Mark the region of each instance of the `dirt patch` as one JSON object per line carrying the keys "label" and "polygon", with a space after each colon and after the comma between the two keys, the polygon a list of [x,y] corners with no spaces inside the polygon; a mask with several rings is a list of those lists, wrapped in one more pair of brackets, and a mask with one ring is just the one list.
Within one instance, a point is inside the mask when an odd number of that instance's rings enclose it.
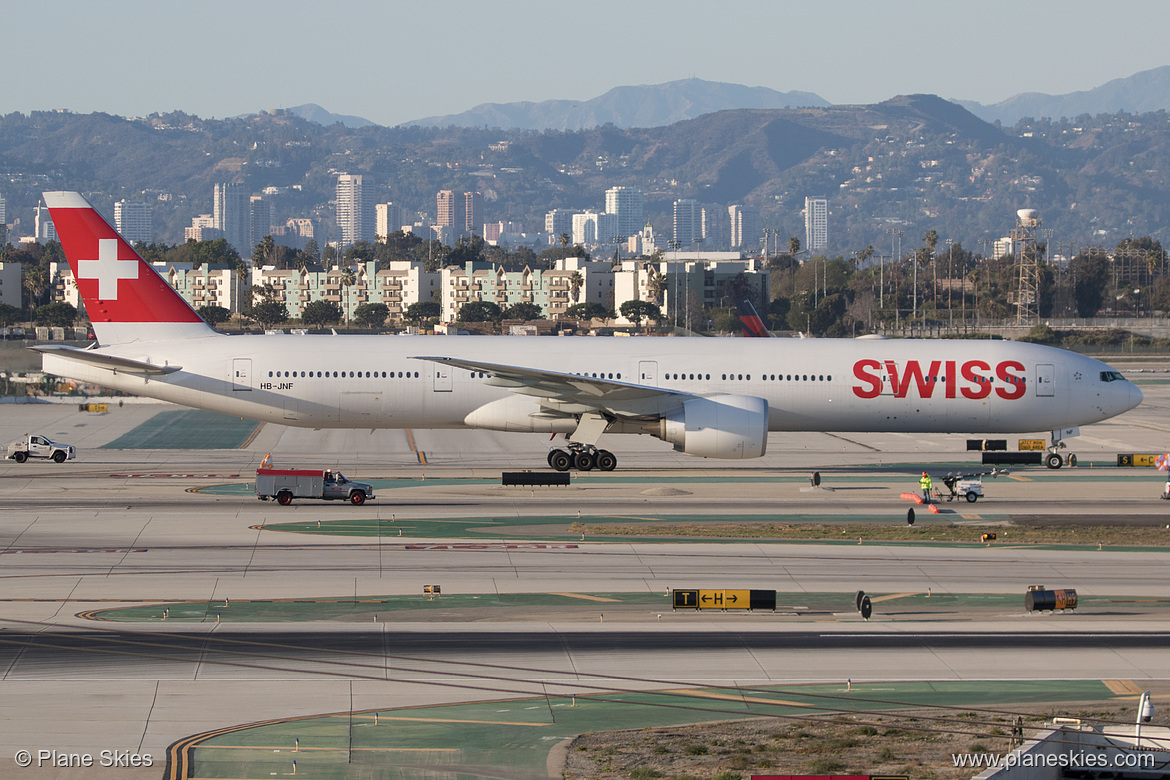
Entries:
{"label": "dirt patch", "polygon": [[1011,747],[1015,713],[1021,713],[1025,739],[1034,735],[1054,716],[1114,721],[1125,720],[1131,711],[1112,704],[1093,704],[1087,709],[1071,711],[1059,705],[1012,707],[1012,714],[929,709],[909,710],[900,713],[835,715],[816,721],[766,718],[684,726],[587,733],[568,744],[563,776],[569,780],[615,780],[627,778],[663,778],[673,780],[740,780],[754,774],[803,775],[902,775],[943,780],[968,780],[980,770],[954,766],[953,755],[967,753],[1007,753]]}
{"label": "dirt patch", "polygon": [[983,533],[995,533],[994,544],[1052,544],[1157,547],[1170,547],[1170,529],[1165,528],[1165,517],[1149,525],[1092,525],[1070,524],[1065,517],[1063,525],[1030,524],[1005,526],[1002,520],[981,523],[977,521],[949,522],[920,518],[914,526],[877,523],[820,523],[753,522],[721,523],[573,523],[568,530],[575,534],[583,533],[590,537],[685,537],[840,541],[861,539],[867,542],[896,541],[919,542],[982,543]]}

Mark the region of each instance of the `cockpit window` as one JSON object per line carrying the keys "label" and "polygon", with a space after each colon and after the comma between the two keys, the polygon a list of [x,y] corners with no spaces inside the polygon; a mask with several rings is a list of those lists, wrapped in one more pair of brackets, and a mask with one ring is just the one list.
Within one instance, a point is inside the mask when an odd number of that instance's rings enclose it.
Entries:
{"label": "cockpit window", "polygon": [[1124,381],[1124,378],[1120,372],[1114,371],[1102,371],[1100,374],[1100,380],[1104,382]]}

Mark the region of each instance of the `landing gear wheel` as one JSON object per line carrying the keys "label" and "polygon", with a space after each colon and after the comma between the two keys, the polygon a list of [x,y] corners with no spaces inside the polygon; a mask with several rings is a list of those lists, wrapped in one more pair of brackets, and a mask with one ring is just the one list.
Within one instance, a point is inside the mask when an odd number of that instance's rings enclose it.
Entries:
{"label": "landing gear wheel", "polygon": [[1070,454],[1068,457],[1067,462],[1070,467],[1076,467],[1078,462],[1076,454]]}
{"label": "landing gear wheel", "polygon": [[553,457],[557,450],[550,450],[547,455],[546,459],[550,468],[553,468]]}
{"label": "landing gear wheel", "polygon": [[65,462],[66,458],[65,452],[59,450],[52,455],[52,459],[54,462],[59,464]]}
{"label": "landing gear wheel", "polygon": [[1057,453],[1049,453],[1046,458],[1045,461],[1046,466],[1050,469],[1058,469],[1062,467],[1063,463],[1063,459],[1061,455]]}
{"label": "landing gear wheel", "polygon": [[969,503],[975,503],[978,499],[978,495],[972,492],[968,492],[965,497]]}
{"label": "landing gear wheel", "polygon": [[364,491],[356,490],[350,495],[349,499],[350,503],[355,506],[359,506],[365,503],[366,496]]}
{"label": "landing gear wheel", "polygon": [[596,464],[596,459],[592,453],[585,451],[579,451],[574,454],[573,459],[573,465],[577,470],[585,472],[592,470]]}
{"label": "landing gear wheel", "polygon": [[276,497],[277,503],[283,506],[290,505],[293,498],[292,493],[286,490],[281,490]]}
{"label": "landing gear wheel", "polygon": [[599,470],[607,472],[612,471],[616,468],[617,462],[617,458],[612,452],[605,450],[598,450],[596,457],[596,465]]}
{"label": "landing gear wheel", "polygon": [[554,470],[562,472],[567,471],[573,466],[573,460],[569,453],[563,450],[555,450],[549,454],[548,460],[550,465]]}
{"label": "landing gear wheel", "polygon": [[13,456],[14,460],[18,463],[22,463],[26,462],[27,458],[27,454],[23,452],[16,452]]}

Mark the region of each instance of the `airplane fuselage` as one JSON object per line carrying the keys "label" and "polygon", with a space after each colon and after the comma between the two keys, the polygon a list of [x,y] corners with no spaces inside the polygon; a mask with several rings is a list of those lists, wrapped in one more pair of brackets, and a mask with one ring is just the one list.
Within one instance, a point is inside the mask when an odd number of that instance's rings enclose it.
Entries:
{"label": "airplane fuselage", "polygon": [[182,366],[172,374],[149,376],[71,361],[47,353],[43,359],[46,371],[122,391],[257,420],[310,428],[452,428],[472,426],[508,430],[572,431],[566,421],[540,418],[538,402],[491,383],[490,375],[417,358],[431,355],[522,365],[705,396],[723,394],[754,396],[767,399],[769,430],[1001,433],[1049,430],[1101,421],[1135,405],[1141,393],[1102,361],[1041,345],[1000,341],[845,339],[784,339],[392,336],[277,335],[213,336],[165,342],[137,342],[96,350],[156,364]]}

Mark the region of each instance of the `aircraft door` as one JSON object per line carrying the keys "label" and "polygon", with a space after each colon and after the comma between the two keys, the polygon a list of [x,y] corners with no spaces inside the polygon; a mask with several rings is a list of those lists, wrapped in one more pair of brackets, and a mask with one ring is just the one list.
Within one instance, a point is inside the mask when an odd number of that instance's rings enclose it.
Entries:
{"label": "aircraft door", "polygon": [[1036,367],[1036,391],[1035,395],[1038,397],[1051,397],[1055,395],[1054,372],[1054,364],[1038,364]]}
{"label": "aircraft door", "polygon": [[658,386],[657,373],[658,365],[657,361],[639,361],[639,384],[654,387]]}
{"label": "aircraft door", "polygon": [[232,391],[250,391],[252,388],[251,379],[252,367],[250,358],[235,358],[232,362]]}
{"label": "aircraft door", "polygon": [[433,377],[433,390],[436,392],[452,392],[452,370],[450,366],[439,363],[433,363],[434,376]]}

